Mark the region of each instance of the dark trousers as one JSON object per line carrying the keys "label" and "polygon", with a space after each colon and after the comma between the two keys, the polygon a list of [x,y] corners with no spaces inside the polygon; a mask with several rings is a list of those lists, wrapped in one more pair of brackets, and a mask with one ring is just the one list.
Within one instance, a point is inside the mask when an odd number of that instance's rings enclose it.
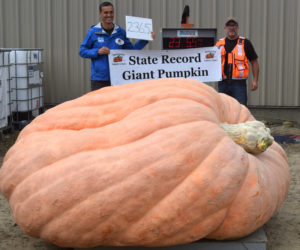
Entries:
{"label": "dark trousers", "polygon": [[224,93],[234,98],[240,103],[246,106],[247,106],[247,89],[246,80],[223,80],[219,82],[218,83],[218,90],[220,93]]}
{"label": "dark trousers", "polygon": [[91,81],[91,91],[93,91],[104,87],[111,86],[111,82],[109,81]]}

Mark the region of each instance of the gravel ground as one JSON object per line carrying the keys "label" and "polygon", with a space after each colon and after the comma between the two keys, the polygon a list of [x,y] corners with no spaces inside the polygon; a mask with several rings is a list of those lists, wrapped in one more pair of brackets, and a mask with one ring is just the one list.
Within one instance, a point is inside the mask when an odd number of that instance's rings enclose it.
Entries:
{"label": "gravel ground", "polygon": [[[286,200],[276,214],[264,225],[264,229],[267,235],[268,240],[267,245],[268,250],[300,250],[300,152],[300,143],[295,144],[281,144],[288,156],[291,174],[291,184],[288,196]],[[0,195],[0,250],[52,250],[63,249],[56,246],[46,243],[40,239],[32,238],[24,234],[15,223],[8,204],[2,195]],[[300,135],[300,128],[275,124],[270,126],[273,135],[278,135],[295,134]],[[0,151],[0,165],[2,165],[3,158],[6,151],[14,141],[16,137],[16,133],[2,136]]]}
{"label": "gravel ground", "polygon": [[[268,241],[268,250],[300,250],[300,143],[296,144],[281,144],[287,154],[290,168],[291,178],[291,182],[289,192],[287,198],[279,210],[264,226],[265,231],[267,235]],[[300,128],[281,126],[272,126],[271,129],[273,135],[278,135],[291,134],[300,135]]]}

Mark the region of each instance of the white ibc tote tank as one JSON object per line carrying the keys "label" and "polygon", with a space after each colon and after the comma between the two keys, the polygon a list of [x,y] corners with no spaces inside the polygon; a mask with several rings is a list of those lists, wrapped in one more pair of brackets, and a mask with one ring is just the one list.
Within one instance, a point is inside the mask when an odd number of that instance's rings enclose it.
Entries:
{"label": "white ibc tote tank", "polygon": [[11,89],[12,111],[15,112],[22,112],[31,111],[38,116],[39,110],[43,105],[43,84],[42,80],[43,76],[42,62],[42,49],[11,49],[9,58],[10,64],[10,85]]}
{"label": "white ibc tote tank", "polygon": [[0,49],[0,130],[2,130],[10,128],[12,119],[10,95],[10,85],[9,64],[9,51],[10,50]]}

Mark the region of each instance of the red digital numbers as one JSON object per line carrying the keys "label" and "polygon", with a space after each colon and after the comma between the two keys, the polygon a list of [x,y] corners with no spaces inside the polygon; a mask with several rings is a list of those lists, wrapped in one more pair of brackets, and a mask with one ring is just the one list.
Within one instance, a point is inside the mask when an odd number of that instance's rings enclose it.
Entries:
{"label": "red digital numbers", "polygon": [[169,49],[170,48],[174,48],[174,45],[175,41],[174,43],[175,39],[173,36],[171,39],[170,37],[170,40],[168,44]]}
{"label": "red digital numbers", "polygon": [[180,47],[181,45],[181,39],[177,37],[171,37],[169,42],[168,44],[169,48],[182,48]]}
{"label": "red digital numbers", "polygon": [[188,37],[186,38],[182,37],[171,37],[170,39],[169,37],[168,48],[196,48],[201,47],[203,41],[204,40],[200,38],[196,38]]}
{"label": "red digital numbers", "polygon": [[209,46],[213,46],[214,44],[214,40],[213,38],[209,38],[191,37],[169,37],[163,39],[163,45],[165,49],[176,49],[193,48],[197,48]]}
{"label": "red digital numbers", "polygon": [[197,38],[186,38],[186,46],[184,47],[189,48],[197,48]]}

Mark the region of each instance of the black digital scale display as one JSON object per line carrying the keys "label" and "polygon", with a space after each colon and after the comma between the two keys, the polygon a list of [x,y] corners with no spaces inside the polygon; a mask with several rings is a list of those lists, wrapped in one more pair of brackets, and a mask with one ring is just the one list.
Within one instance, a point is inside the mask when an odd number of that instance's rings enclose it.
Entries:
{"label": "black digital scale display", "polygon": [[216,42],[216,36],[217,30],[215,29],[207,29],[193,28],[189,29],[166,28],[162,29],[162,50],[175,49],[197,48],[214,46]]}

